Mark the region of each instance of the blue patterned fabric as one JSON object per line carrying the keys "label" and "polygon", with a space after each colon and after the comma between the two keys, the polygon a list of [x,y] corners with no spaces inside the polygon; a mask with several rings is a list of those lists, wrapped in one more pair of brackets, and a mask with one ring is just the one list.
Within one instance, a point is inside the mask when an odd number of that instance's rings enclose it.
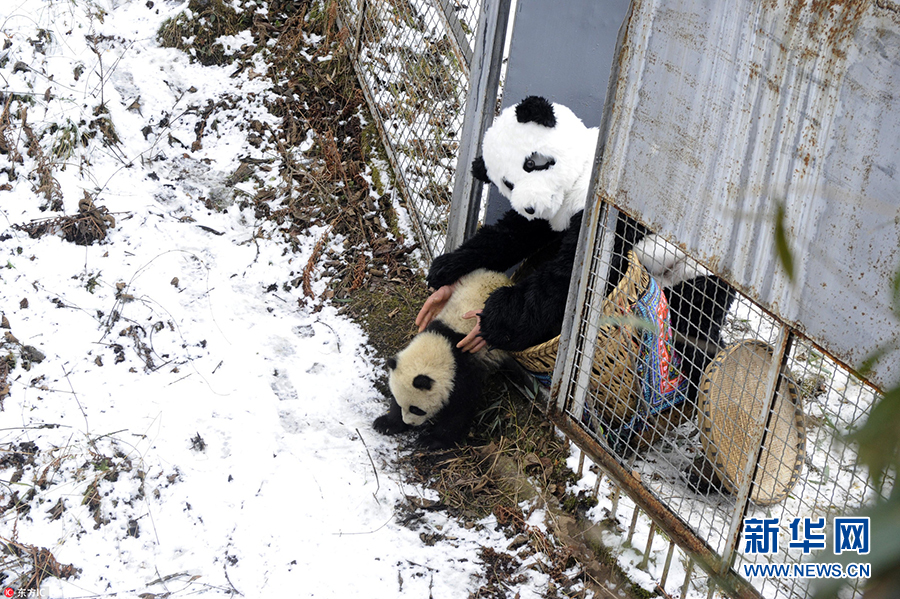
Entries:
{"label": "blue patterned fabric", "polygon": [[680,372],[680,359],[673,351],[669,312],[667,299],[655,280],[651,278],[646,292],[638,301],[635,306],[636,315],[650,324],[647,328],[641,329],[641,341],[637,366],[637,370],[641,381],[642,396],[637,415],[632,420],[629,426],[640,432],[647,418],[682,402],[686,397],[689,380]]}
{"label": "blue patterned fabric", "polygon": [[650,278],[648,287],[629,313],[646,322],[646,327],[635,327],[634,334],[640,338],[636,368],[641,387],[641,395],[634,414],[627,424],[613,430],[605,423],[599,421],[586,405],[582,419],[587,427],[606,437],[616,452],[622,452],[632,435],[643,431],[649,417],[680,403],[685,400],[689,381],[680,371],[680,360],[673,350],[668,301],[656,281]]}
{"label": "blue patterned fabric", "polygon": [[551,385],[552,373],[537,373],[529,370],[528,372],[545,388],[549,389]]}

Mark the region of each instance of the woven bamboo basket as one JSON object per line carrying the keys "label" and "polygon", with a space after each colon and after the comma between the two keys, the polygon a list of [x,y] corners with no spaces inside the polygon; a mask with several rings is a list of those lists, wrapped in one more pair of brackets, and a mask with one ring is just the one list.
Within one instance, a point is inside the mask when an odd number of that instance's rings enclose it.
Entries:
{"label": "woven bamboo basket", "polygon": [[[601,307],[601,324],[598,331],[596,348],[593,356],[587,405],[588,414],[616,428],[621,424],[628,421],[635,412],[639,396],[640,382],[637,377],[636,363],[639,347],[639,340],[632,326],[625,322],[615,322],[615,318],[630,315],[634,306],[649,286],[649,273],[640,265],[634,252],[629,252],[627,270],[618,284],[605,299]],[[519,352],[511,352],[512,356],[526,369],[538,375],[552,375],[560,340],[558,336],[553,339]]]}
{"label": "woven bamboo basket", "polygon": [[[763,384],[773,359],[773,349],[762,341],[744,340],[721,352],[707,367],[700,385],[698,423],[701,433],[701,442],[718,478],[728,492],[735,493],[742,474],[748,462],[757,458],[759,448],[750,445],[750,439],[759,437],[762,425],[757,422],[769,405]],[[777,388],[774,411],[769,420],[770,425],[751,490],[750,498],[756,505],[765,506],[780,502],[786,498],[799,479],[805,460],[805,425],[800,395],[793,381],[782,378]]]}

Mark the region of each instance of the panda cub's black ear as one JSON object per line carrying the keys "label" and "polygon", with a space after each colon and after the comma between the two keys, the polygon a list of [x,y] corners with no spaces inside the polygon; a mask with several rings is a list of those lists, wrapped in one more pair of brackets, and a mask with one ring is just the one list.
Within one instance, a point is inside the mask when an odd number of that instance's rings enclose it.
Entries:
{"label": "panda cub's black ear", "polygon": [[392,370],[396,369],[397,365],[397,362],[395,357],[390,357],[389,359],[388,357],[386,364],[388,368],[388,369]]}
{"label": "panda cub's black ear", "polygon": [[517,120],[520,123],[534,122],[545,127],[552,128],[556,126],[556,119],[552,104],[542,97],[538,96],[529,96],[520,102],[515,109]]}
{"label": "panda cub's black ear", "polygon": [[413,387],[417,389],[424,390],[430,390],[434,382],[433,378],[423,374],[421,374],[416,376],[413,380]]}
{"label": "panda cub's black ear", "polygon": [[479,156],[473,160],[471,167],[471,173],[475,178],[483,183],[491,184],[491,181],[487,173],[485,164],[482,156]]}

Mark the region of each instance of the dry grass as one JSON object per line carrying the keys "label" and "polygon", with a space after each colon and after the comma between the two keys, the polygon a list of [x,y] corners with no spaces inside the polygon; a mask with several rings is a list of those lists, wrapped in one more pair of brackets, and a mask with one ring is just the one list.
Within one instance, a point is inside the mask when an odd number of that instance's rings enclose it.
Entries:
{"label": "dry grass", "polygon": [[16,164],[23,164],[24,160],[18,148],[15,132],[10,116],[10,111],[13,99],[13,94],[8,94],[5,99],[2,113],[0,113],[0,153],[8,156],[9,162],[9,166],[4,169],[10,181],[17,179]]}
{"label": "dry grass", "polygon": [[[513,596],[513,589],[526,569],[534,569],[549,577],[545,597],[583,597],[591,576],[586,574],[585,563],[576,558],[575,550],[528,523],[529,514],[523,513],[520,506],[526,499],[534,507],[549,507],[551,512],[564,505],[571,512],[579,512],[593,505],[591,499],[570,492],[567,485],[574,480],[574,474],[565,466],[569,451],[568,442],[556,435],[552,427],[532,403],[513,390],[501,375],[490,380],[486,394],[487,404],[480,414],[466,445],[441,452],[414,451],[403,454],[401,464],[413,481],[438,491],[439,501],[426,503],[414,499],[401,508],[400,522],[417,523],[417,514],[423,510],[444,510],[472,525],[492,513],[510,541],[506,552],[484,547],[479,556],[484,569],[482,584],[469,598],[504,598]],[[591,561],[591,571],[598,571],[598,565]]]}
{"label": "dry grass", "polygon": [[0,556],[0,568],[8,571],[15,570],[21,572],[15,580],[7,580],[3,585],[16,587],[16,593],[26,593],[30,591],[39,591],[42,581],[50,577],[66,579],[79,575],[80,569],[71,564],[60,564],[48,549],[16,542],[0,536],[0,544],[2,544],[2,556]]}
{"label": "dry grass", "polygon": [[30,237],[35,238],[50,234],[61,234],[63,238],[78,245],[90,245],[96,241],[101,241],[105,239],[109,228],[115,228],[115,219],[104,206],[96,207],[89,194],[85,190],[84,197],[79,203],[78,214],[42,219],[38,219],[26,224],[15,224],[13,228],[28,233]]}
{"label": "dry grass", "polygon": [[0,359],[0,412],[3,408],[3,401],[10,393],[10,388],[8,378],[10,367],[9,361],[5,356]]}
{"label": "dry grass", "polygon": [[3,411],[3,401],[10,393],[10,387],[8,379],[10,370],[15,367],[16,358],[8,346],[7,335],[12,336],[10,329],[11,327],[8,319],[4,313],[0,318],[0,329],[7,330],[4,334],[4,341],[0,346],[0,411]]}
{"label": "dry grass", "polygon": [[554,434],[552,426],[533,405],[510,386],[502,373],[488,380],[485,393],[485,404],[477,417],[466,445],[441,452],[414,451],[403,458],[416,479],[438,491],[442,505],[452,512],[475,519],[494,513],[498,507],[513,509],[522,501],[539,495],[565,498],[566,486],[573,478],[565,463],[569,453],[568,442]]}
{"label": "dry grass", "polygon": [[252,25],[255,8],[259,5],[255,2],[240,2],[241,12],[236,11],[231,5],[223,0],[190,0],[188,4],[188,12],[183,12],[173,18],[165,20],[157,35],[162,46],[181,49],[205,66],[226,64],[234,58],[226,54],[225,48],[217,40],[224,35],[234,35]]}
{"label": "dry grass", "polygon": [[19,111],[19,117],[20,125],[27,141],[28,147],[28,156],[34,159],[36,163],[35,171],[38,181],[36,191],[44,196],[47,202],[46,207],[52,211],[61,210],[63,205],[60,185],[53,175],[50,161],[41,148],[39,141],[27,121],[27,108],[23,105]]}

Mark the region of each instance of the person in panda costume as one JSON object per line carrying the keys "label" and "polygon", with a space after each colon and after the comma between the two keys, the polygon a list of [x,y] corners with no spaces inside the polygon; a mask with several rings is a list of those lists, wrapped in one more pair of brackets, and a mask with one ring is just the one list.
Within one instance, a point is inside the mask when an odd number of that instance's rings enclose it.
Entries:
{"label": "person in panda costume", "polygon": [[503,351],[465,352],[456,346],[476,325],[470,312],[481,309],[491,293],[510,284],[509,279],[502,273],[477,268],[455,282],[455,291],[439,312],[407,346],[394,357],[388,359],[389,387],[393,396],[388,413],[377,418],[373,425],[376,431],[390,435],[416,428],[423,430],[417,441],[430,450],[452,446],[465,438],[476,412],[485,376],[496,369],[507,357]]}
{"label": "person in panda costume", "polygon": [[[534,95],[501,112],[483,138],[482,155],[472,162],[472,175],[484,183],[493,183],[512,206],[495,224],[484,226],[456,249],[433,260],[426,282],[436,291],[427,299],[415,322],[423,331],[454,295],[462,276],[480,268],[503,272],[539,252],[542,258],[538,266],[511,286],[500,287],[488,296],[481,310],[468,314],[479,321],[456,346],[465,353],[478,352],[486,346],[506,351],[521,351],[557,336],[561,330],[585,202],[588,194],[599,129],[586,127],[569,108]],[[720,330],[735,294],[728,285],[692,261],[680,250],[653,234],[623,213],[618,222],[608,280],[608,292],[622,277],[628,251],[633,249],[639,260],[663,289],[668,299],[675,351],[682,359],[684,375],[691,381],[687,397],[694,398],[703,370],[721,345]]]}

